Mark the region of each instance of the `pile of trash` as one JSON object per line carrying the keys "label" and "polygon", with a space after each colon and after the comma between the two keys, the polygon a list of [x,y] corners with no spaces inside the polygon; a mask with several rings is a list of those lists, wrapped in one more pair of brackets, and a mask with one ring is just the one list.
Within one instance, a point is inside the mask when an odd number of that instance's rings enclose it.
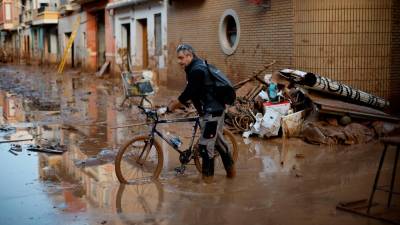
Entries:
{"label": "pile of trash", "polygon": [[279,136],[286,137],[302,137],[305,141],[315,144],[349,144],[366,143],[377,137],[386,135],[400,129],[399,119],[382,111],[389,106],[389,102],[384,99],[322,76],[317,74],[289,69],[284,69],[271,74],[264,72],[274,64],[274,61],[258,71],[254,72],[253,76],[234,85],[237,95],[237,99],[234,106],[228,108],[225,121],[232,131],[239,133],[245,138],[252,136],[263,138]]}

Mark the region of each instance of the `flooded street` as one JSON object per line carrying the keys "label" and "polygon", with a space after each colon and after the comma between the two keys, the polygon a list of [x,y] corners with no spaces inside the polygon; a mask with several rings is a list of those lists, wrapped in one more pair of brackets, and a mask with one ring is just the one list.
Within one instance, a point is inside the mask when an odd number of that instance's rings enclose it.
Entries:
{"label": "flooded street", "polygon": [[[149,130],[144,126],[114,129],[119,126],[143,122],[145,118],[136,107],[118,107],[123,100],[122,85],[118,79],[99,79],[94,76],[75,71],[68,71],[62,76],[57,75],[54,69],[4,65],[0,65],[0,119],[5,129],[0,129],[0,141],[15,140],[25,140],[17,143],[0,143],[0,224],[172,224],[319,224],[385,224],[379,221],[336,210],[336,205],[341,202],[368,198],[383,146],[376,141],[368,144],[347,146],[308,145],[299,139],[260,139],[255,137],[245,140],[240,136],[235,136],[239,146],[239,156],[237,164],[237,177],[232,180],[226,179],[224,169],[218,168],[213,184],[204,184],[194,165],[190,165],[184,175],[177,175],[173,168],[179,166],[178,154],[163,143],[164,165],[159,181],[137,185],[120,185],[115,174],[113,157],[120,146],[134,135]],[[192,124],[179,124],[162,126],[161,130],[177,134],[185,140],[190,136]],[[27,150],[31,144],[65,146],[64,154],[50,154]],[[154,105],[164,105],[180,92],[160,88],[152,99]],[[389,183],[393,160],[387,160],[383,168],[381,182]],[[20,144],[23,150],[9,151],[11,144]],[[384,193],[376,193],[377,200],[384,202],[387,198]],[[394,159],[394,151],[388,151],[388,158]],[[399,206],[400,200],[394,196],[393,204]]]}

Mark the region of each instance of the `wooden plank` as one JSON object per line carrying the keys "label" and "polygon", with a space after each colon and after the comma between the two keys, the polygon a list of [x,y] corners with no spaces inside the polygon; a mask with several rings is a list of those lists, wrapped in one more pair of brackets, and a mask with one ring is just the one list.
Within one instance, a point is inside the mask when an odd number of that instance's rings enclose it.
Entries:
{"label": "wooden plank", "polygon": [[99,77],[103,76],[104,73],[108,67],[110,63],[110,61],[106,61],[102,66],[100,70],[96,73],[96,76]]}
{"label": "wooden plank", "polygon": [[31,141],[34,139],[21,139],[19,140],[10,140],[0,141],[0,144],[6,143],[19,142],[27,141]]}

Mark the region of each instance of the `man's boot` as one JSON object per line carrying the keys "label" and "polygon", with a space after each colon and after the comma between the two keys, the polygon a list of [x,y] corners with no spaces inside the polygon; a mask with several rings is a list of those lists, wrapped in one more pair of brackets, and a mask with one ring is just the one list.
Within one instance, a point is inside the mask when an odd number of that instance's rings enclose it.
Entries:
{"label": "man's boot", "polygon": [[199,144],[200,155],[202,158],[202,178],[205,183],[212,183],[214,174],[214,158],[210,158],[207,151],[206,146],[200,145]]}
{"label": "man's boot", "polygon": [[234,178],[236,175],[236,171],[233,159],[230,152],[228,152],[222,149],[220,146],[216,145],[216,148],[220,155],[227,175],[225,175],[229,178]]}
{"label": "man's boot", "polygon": [[213,182],[214,172],[214,158],[205,157],[202,161],[203,161],[202,168],[202,178],[205,183],[211,183]]}

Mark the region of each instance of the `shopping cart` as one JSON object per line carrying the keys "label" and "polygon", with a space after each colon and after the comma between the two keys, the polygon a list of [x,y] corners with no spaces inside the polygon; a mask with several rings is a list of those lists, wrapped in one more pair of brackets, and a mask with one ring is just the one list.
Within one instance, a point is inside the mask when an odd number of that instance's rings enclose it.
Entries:
{"label": "shopping cart", "polygon": [[147,97],[154,94],[154,90],[151,81],[147,79],[144,79],[141,72],[128,72],[126,71],[121,73],[122,83],[123,83],[124,95],[124,99],[121,104],[120,107],[122,107],[127,100],[133,97],[139,97],[140,101],[139,106],[143,106],[144,102],[145,102],[149,103],[151,107],[152,106],[152,102]]}

